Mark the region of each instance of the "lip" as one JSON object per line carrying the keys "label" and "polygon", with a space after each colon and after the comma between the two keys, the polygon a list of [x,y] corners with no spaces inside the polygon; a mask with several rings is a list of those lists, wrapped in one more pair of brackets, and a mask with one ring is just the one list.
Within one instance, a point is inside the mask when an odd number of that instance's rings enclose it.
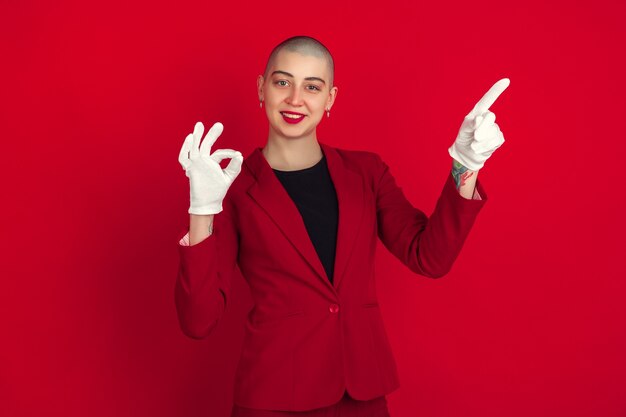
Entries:
{"label": "lip", "polygon": [[[290,124],[296,124],[304,120],[305,116],[305,115],[300,113],[289,111],[280,111],[281,115],[286,122]],[[283,115],[282,113],[284,113],[303,116],[297,119],[292,119]]]}

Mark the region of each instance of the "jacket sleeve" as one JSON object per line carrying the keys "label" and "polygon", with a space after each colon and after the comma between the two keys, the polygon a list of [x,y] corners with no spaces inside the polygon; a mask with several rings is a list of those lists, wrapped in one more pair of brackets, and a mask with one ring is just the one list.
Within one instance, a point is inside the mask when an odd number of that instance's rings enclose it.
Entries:
{"label": "jacket sleeve", "polygon": [[179,267],[175,285],[175,303],[180,327],[184,334],[194,339],[202,339],[207,337],[213,330],[223,314],[230,298],[231,276],[235,272],[238,249],[238,236],[231,210],[224,204],[223,211],[214,215],[213,228],[213,233],[202,241],[189,246],[189,231],[178,241]]}
{"label": "jacket sleeve", "polygon": [[482,184],[477,180],[473,199],[468,199],[460,195],[456,187],[451,172],[447,177],[433,213],[428,217],[420,210],[412,206],[393,177],[388,166],[376,153],[376,195],[378,236],[389,251],[413,272],[432,278],[442,277],[450,271],[479,212],[488,199]]}

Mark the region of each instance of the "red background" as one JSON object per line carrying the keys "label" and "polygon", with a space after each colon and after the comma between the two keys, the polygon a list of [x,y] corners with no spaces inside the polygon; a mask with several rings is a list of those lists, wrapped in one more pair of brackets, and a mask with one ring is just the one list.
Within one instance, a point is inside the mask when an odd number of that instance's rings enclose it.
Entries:
{"label": "red background", "polygon": [[176,159],[183,141],[197,120],[226,125],[218,147],[239,149],[245,155],[267,140],[267,120],[257,101],[256,80],[272,47],[289,36],[306,33],[324,42],[335,56],[338,94],[331,116],[318,127],[318,139],[335,146],[379,152],[413,204],[430,214],[452,163],[447,152],[464,116],[496,80],[508,76],[512,83],[492,107],[506,140],[478,174],[490,197],[451,273],[437,281],[413,274],[379,244],[378,262],[380,302],[400,372],[401,388],[387,397],[392,416],[626,416],[626,355],[624,146],[626,5],[622,0],[587,2],[494,1],[453,3],[387,1],[373,4],[333,2],[173,2],[56,3],[3,0],[0,13],[2,48],[2,263],[0,299],[0,416],[227,416],[231,406],[233,377],[243,336],[242,321],[252,302],[243,278],[235,281],[233,304],[213,334],[202,342],[187,338],[179,331],[173,299],[179,233],[188,223],[188,181]]}

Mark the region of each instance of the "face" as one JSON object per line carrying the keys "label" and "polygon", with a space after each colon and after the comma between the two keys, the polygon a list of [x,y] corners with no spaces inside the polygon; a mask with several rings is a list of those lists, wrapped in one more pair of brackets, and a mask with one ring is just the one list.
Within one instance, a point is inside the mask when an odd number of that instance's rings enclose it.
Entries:
{"label": "face", "polygon": [[[330,70],[324,59],[283,50],[276,57],[268,72],[266,79],[260,74],[257,83],[259,99],[264,101],[264,106],[270,125],[270,134],[277,135],[284,138],[300,138],[315,135],[315,129],[320,122],[326,110],[331,108],[337,93],[337,87],[330,88]],[[290,111],[295,119],[283,114]]]}

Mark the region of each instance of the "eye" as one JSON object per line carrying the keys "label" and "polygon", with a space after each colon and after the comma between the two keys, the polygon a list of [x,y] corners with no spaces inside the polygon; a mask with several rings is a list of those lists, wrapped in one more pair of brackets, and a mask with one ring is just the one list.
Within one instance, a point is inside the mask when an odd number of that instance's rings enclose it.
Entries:
{"label": "eye", "polygon": [[318,86],[313,85],[309,85],[309,87],[313,87],[314,90],[321,91],[320,88],[316,87]]}
{"label": "eye", "polygon": [[282,86],[286,85],[287,84],[282,84],[282,85],[279,83],[287,83],[287,81],[285,80],[280,80],[276,82],[277,83],[274,83]]}

